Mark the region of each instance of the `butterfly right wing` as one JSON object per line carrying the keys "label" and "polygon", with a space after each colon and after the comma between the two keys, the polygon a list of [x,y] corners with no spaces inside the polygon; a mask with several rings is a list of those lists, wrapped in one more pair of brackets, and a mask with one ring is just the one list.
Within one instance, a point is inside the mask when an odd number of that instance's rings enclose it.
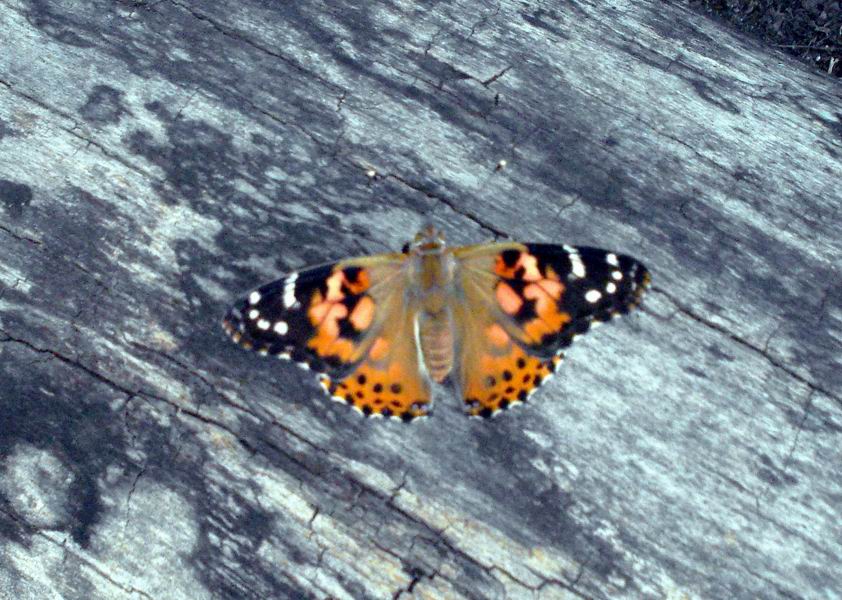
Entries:
{"label": "butterfly right wing", "polygon": [[650,278],[647,269],[632,257],[596,248],[505,242],[458,248],[453,253],[459,264],[459,281],[463,297],[453,305],[459,327],[457,337],[460,341],[457,381],[471,415],[488,416],[524,400],[555,371],[561,362],[563,349],[592,326],[629,311],[639,303]]}

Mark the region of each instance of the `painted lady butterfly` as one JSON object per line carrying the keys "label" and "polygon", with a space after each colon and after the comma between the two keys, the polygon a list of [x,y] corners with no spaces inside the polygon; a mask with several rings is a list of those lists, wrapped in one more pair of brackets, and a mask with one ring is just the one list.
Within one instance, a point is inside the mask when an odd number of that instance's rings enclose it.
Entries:
{"label": "painted lady butterfly", "polygon": [[233,305],[224,318],[223,326],[233,340],[247,349],[295,361],[318,372],[320,384],[333,399],[347,403],[365,415],[394,417],[408,421],[428,414],[431,403],[431,381],[442,383],[452,379],[461,393],[469,415],[487,417],[525,400],[561,365],[563,349],[589,328],[637,306],[651,278],[644,266],[633,258],[594,248],[506,242],[447,248],[442,233],[428,225],[399,253],[354,258],[313,267],[260,287]]}

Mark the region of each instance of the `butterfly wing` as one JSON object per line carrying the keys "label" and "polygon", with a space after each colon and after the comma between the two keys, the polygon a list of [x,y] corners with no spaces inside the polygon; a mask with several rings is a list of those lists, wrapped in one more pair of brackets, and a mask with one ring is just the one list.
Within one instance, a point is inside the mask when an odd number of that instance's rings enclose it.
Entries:
{"label": "butterfly wing", "polygon": [[347,402],[365,414],[395,415],[407,419],[424,414],[430,398],[429,387],[418,366],[415,338],[412,334],[413,306],[406,306],[404,299],[407,279],[405,254],[387,254],[326,264],[301,271],[260,287],[235,303],[223,318],[223,327],[235,342],[248,349],[294,361],[317,372],[322,386],[333,398]]}
{"label": "butterfly wing", "polygon": [[455,302],[453,310],[456,317],[459,361],[456,371],[458,383],[471,415],[489,416],[527,398],[561,363],[563,349],[595,323],[606,321],[618,314],[625,313],[638,304],[649,281],[649,274],[643,265],[631,257],[595,248],[562,246],[546,244],[501,243],[464,247],[453,252],[459,266],[457,278],[463,293]]}
{"label": "butterfly wing", "polygon": [[333,399],[347,403],[367,416],[393,417],[406,421],[429,415],[431,395],[429,378],[420,366],[415,326],[418,309],[411,303],[405,307],[403,294],[390,299],[392,303],[384,308],[385,324],[373,338],[365,358],[352,372],[341,378],[324,378],[320,383]]}

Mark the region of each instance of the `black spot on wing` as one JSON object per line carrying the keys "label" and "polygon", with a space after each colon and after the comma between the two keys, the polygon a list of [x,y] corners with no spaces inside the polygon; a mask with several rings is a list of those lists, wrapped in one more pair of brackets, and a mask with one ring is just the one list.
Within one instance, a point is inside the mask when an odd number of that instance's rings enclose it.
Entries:
{"label": "black spot on wing", "polygon": [[362,333],[361,331],[357,330],[349,319],[345,318],[338,321],[339,327],[339,333],[340,337],[353,340],[357,340],[361,337]]}
{"label": "black spot on wing", "polygon": [[527,299],[524,295],[524,290],[529,283],[520,278],[507,278],[502,280],[507,285],[520,297],[523,302],[519,310],[510,317],[520,324],[526,323],[538,317],[535,308],[537,299]]}
{"label": "black spot on wing", "polygon": [[523,323],[531,321],[537,318],[536,306],[537,300],[535,299],[531,299],[523,298],[523,303],[518,311],[513,316],[516,321],[520,323]]}
{"label": "black spot on wing", "polygon": [[[343,272],[347,281],[351,283],[357,283],[359,279],[359,274],[364,270],[360,267],[355,267],[346,267]],[[348,290],[346,293],[350,293]]]}
{"label": "black spot on wing", "polygon": [[517,262],[521,255],[521,251],[516,249],[507,249],[502,252],[500,256],[504,263],[506,267],[510,268],[514,266]]}

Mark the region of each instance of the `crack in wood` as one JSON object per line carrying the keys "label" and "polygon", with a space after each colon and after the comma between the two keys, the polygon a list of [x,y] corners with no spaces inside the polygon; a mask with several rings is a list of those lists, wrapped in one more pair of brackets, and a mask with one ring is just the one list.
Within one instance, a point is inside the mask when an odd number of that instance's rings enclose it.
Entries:
{"label": "crack in wood", "polygon": [[300,73],[314,79],[336,91],[347,92],[342,87],[330,81],[325,79],[316,73],[307,69],[295,61],[284,55],[267,48],[251,39],[238,32],[225,27],[214,19],[201,13],[177,0],[169,0],[170,3],[188,13],[198,20],[208,23],[211,27],[222,35],[239,41],[257,50],[281,61],[288,65]]}
{"label": "crack in wood", "polygon": [[657,286],[652,286],[652,292],[663,295],[681,313],[708,328],[724,335],[740,345],[753,351],[762,356],[772,365],[812,390],[818,391],[830,398],[842,406],[842,396],[802,375],[770,354],[764,351],[763,347],[757,345],[752,342],[741,337],[723,326],[704,318],[682,303],[667,291]]}
{"label": "crack in wood", "polygon": [[427,197],[437,201],[447,206],[456,213],[470,220],[478,225],[482,228],[487,230],[499,238],[504,238],[508,237],[505,232],[495,227],[488,222],[467,211],[462,210],[451,200],[427,189],[422,186],[394,173],[388,173],[383,177],[392,179],[414,190],[423,194]]}
{"label": "crack in wood", "polygon": [[19,241],[29,243],[33,245],[40,246],[44,243],[40,240],[17,234],[12,230],[1,224],[0,225],[0,231]]}
{"label": "crack in wood", "polygon": [[500,71],[488,78],[479,82],[485,87],[489,86],[507,73],[512,67],[511,65],[507,66]]}
{"label": "crack in wood", "polygon": [[54,545],[62,551],[63,555],[62,563],[66,562],[68,556],[72,556],[76,560],[83,564],[94,573],[108,582],[112,585],[122,590],[128,594],[135,594],[147,600],[155,600],[154,597],[141,589],[121,582],[117,580],[100,567],[93,561],[87,559],[84,555],[74,551],[68,547],[65,538],[60,542],[40,529],[34,527],[14,513],[6,509],[2,503],[0,503],[0,512],[15,522],[24,529]]}

